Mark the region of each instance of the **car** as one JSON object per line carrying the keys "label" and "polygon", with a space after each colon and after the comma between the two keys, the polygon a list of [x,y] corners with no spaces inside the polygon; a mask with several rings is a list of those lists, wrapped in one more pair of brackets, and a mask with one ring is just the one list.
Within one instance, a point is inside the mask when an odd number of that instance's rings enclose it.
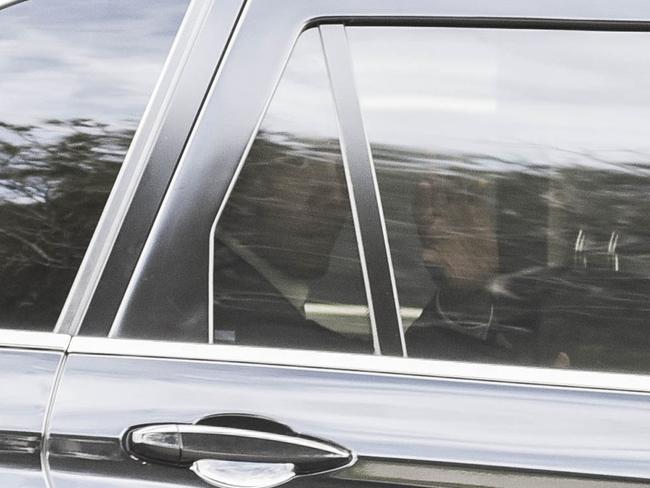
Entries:
{"label": "car", "polygon": [[0,2],[0,196],[0,486],[39,488],[110,487],[176,487],[267,488],[285,486],[641,487],[650,481],[650,322],[650,151],[647,122],[650,105],[650,6],[641,1],[371,0],[51,0],[47,2]]}

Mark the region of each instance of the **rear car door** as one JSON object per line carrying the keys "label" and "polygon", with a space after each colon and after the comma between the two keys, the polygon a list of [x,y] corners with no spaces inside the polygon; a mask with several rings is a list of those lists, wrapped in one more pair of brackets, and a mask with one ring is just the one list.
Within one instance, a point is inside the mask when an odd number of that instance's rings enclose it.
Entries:
{"label": "rear car door", "polygon": [[40,487],[46,486],[41,468],[41,448],[43,423],[56,373],[69,338],[67,336],[33,332],[2,330],[2,347],[0,351],[0,361],[2,368],[0,379],[3,395],[1,406],[2,414],[0,460],[0,480],[7,486],[17,486]]}
{"label": "rear car door", "polygon": [[[59,322],[59,331],[73,335],[46,425],[46,467],[50,486],[219,486],[223,487],[320,486],[643,486],[650,477],[647,449],[650,389],[643,353],[644,302],[642,208],[635,196],[644,188],[643,138],[633,130],[617,130],[646,109],[642,91],[644,53],[631,50],[647,41],[648,8],[633,1],[615,9],[606,2],[545,5],[534,2],[446,2],[250,0],[243,5],[235,2],[195,2],[160,84],[157,125],[146,129],[151,146],[125,172],[123,201],[110,204]],[[578,197],[589,188],[603,196],[613,214],[606,216]],[[626,95],[603,101],[604,92]],[[540,71],[552,78],[539,87]],[[601,66],[617,65],[616,74]],[[615,118],[624,106],[628,116]]]}
{"label": "rear car door", "polygon": [[[55,383],[70,337],[55,330],[55,325],[102,210],[186,8],[185,1],[156,2],[157,17],[150,18],[153,2],[140,3],[99,1],[87,3],[59,0],[50,2],[0,2],[0,241],[0,485],[8,487],[47,487],[41,461],[44,423]],[[136,83],[131,75],[135,70],[139,75]]]}

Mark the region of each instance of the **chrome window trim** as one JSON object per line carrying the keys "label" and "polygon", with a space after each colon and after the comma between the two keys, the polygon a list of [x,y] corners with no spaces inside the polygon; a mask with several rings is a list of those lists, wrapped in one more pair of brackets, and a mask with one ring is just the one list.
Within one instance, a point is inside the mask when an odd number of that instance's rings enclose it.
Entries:
{"label": "chrome window trim", "polygon": [[[250,2],[245,5],[231,42],[228,46],[188,142],[153,225],[110,330],[109,337],[117,337],[142,320],[150,310],[149,303],[153,298],[161,307],[155,313],[166,318],[173,317],[180,327],[172,333],[184,338],[192,334],[203,343],[210,343],[211,332],[192,325],[198,320],[210,327],[211,239],[215,226],[251,146],[294,45],[305,24],[293,25],[281,38],[281,48],[271,56],[272,60],[262,56],[256,59],[257,74],[253,81],[263,86],[264,90],[249,90],[252,96],[243,96],[235,101],[231,91],[223,86],[246,88],[241,79],[230,72],[241,70],[241,59],[251,59],[245,52],[259,42],[237,43],[239,37],[254,39],[265,36],[264,28],[276,32],[276,26],[267,22],[271,12],[266,12],[257,19],[259,25],[251,28]],[[191,259],[177,260],[175,248],[179,238],[194,245]],[[226,114],[245,113],[245,125],[226,118]],[[266,72],[261,65],[271,66],[269,77],[260,77],[258,72]],[[215,161],[224,161],[221,172],[214,171]],[[193,201],[191,197],[198,195],[199,202]],[[161,275],[175,278],[166,281]],[[187,188],[193,188],[188,198]],[[197,226],[197,220],[207,224]]]}
{"label": "chrome window trim", "polygon": [[23,2],[27,0],[0,0],[0,10],[1,10]]}
{"label": "chrome window trim", "polygon": [[64,334],[59,334],[51,332],[34,331],[26,330],[0,329],[0,348],[36,349],[41,350],[62,351],[66,351],[70,342],[71,336]]}
{"label": "chrome window trim", "polygon": [[68,354],[79,354],[135,357],[168,360],[193,360],[264,365],[280,367],[338,370],[367,374],[381,374],[435,378],[453,381],[491,382],[506,384],[521,384],[543,388],[584,389],[629,392],[650,393],[650,376],[641,375],[504,365],[459,362],[319,351],[189,343],[125,339],[115,339],[77,336],[72,338],[68,350]]}
{"label": "chrome window trim", "polygon": [[[219,203],[215,217],[211,223],[208,240],[207,273],[207,301],[208,305],[207,310],[207,344],[214,344],[214,312],[213,308],[214,286],[214,239],[217,226],[231,196],[250,150],[254,143],[255,139],[263,120],[263,117],[267,112],[280,81],[278,76],[272,92],[264,106],[262,114],[258,119],[254,129],[249,138],[242,156],[238,161],[234,169],[234,173],[227,186],[223,197]],[[113,323],[108,337],[113,337],[113,328],[117,324]],[[293,51],[297,37],[289,49],[289,52]],[[283,73],[288,61],[288,56],[281,70]],[[238,25],[235,31],[239,31],[240,26]]]}
{"label": "chrome window trim", "polygon": [[114,184],[72,287],[56,325],[55,332],[64,331],[76,334],[81,324],[82,316],[86,311],[104,268],[142,176],[163,121],[172,94],[200,26],[197,21],[204,13],[207,3],[200,0],[193,0],[189,6],[164,65],[162,71],[144,112],[116,180]]}
{"label": "chrome window trim", "polygon": [[506,467],[465,465],[414,463],[407,461],[364,458],[352,467],[332,477],[353,482],[368,481],[368,474],[372,473],[371,482],[402,486],[431,486],[477,488],[481,487],[498,488],[520,488],[524,487],[545,488],[645,488],[648,483],[644,480],[631,478],[623,480],[579,473],[530,470],[523,473],[521,469]]}
{"label": "chrome window trim", "polygon": [[88,248],[54,330],[76,333],[81,324],[81,317],[86,311],[124,219],[146,165],[162,121],[165,107],[169,102],[172,87],[177,82],[182,65],[179,61],[186,56],[196,35],[197,28],[195,20],[204,7],[199,0],[193,0],[189,6],[148,104],[144,112],[107,201]]}
{"label": "chrome window trim", "polygon": [[42,442],[40,455],[41,467],[45,488],[52,488],[55,486],[52,477],[52,471],[50,467],[50,456],[48,455],[50,451],[50,436],[49,436],[52,414],[56,401],[59,388],[64,376],[65,369],[67,358],[67,348],[69,348],[70,342],[69,340],[66,349],[66,353],[62,355],[53,380],[47,405],[41,428],[42,436]]}
{"label": "chrome window trim", "polygon": [[[147,185],[148,172],[156,175],[155,190],[163,194],[171,174],[165,175],[161,165],[163,157],[172,158],[167,164],[169,173],[173,171],[177,159],[168,148],[172,144],[176,144],[180,153],[185,142],[182,123],[188,124],[185,133],[189,132],[203,98],[203,91],[211,78],[224,50],[244,0],[191,0],[169,52],[104,209],[55,327],[55,332],[77,334],[97,296],[96,292],[101,283],[108,281],[104,273],[114,252],[121,254],[128,246],[137,246],[138,233],[147,233],[148,224],[135,217],[130,230],[128,218],[139,197],[155,206],[151,211],[155,214],[159,202],[155,202]],[[129,264],[120,262],[117,269],[108,269],[121,282],[122,267]],[[181,99],[179,92],[193,92],[191,101]],[[121,234],[130,232],[136,236],[128,235],[124,244],[117,241]],[[199,93],[187,88],[194,83],[199,83]],[[205,62],[206,51],[214,57],[210,62]],[[103,309],[96,315],[106,315]],[[118,256],[117,260],[122,261],[124,257]]]}
{"label": "chrome window trim", "polygon": [[365,129],[354,78],[353,66],[344,24],[326,24],[319,26],[320,35],[337,115],[340,143],[362,272],[365,286],[375,354],[405,356],[406,350],[396,286],[382,205],[379,194],[373,159]]}

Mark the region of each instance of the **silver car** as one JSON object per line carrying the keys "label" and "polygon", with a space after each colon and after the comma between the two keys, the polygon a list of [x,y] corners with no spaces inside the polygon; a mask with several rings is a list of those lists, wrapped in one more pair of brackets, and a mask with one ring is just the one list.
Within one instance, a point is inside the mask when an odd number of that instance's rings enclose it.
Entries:
{"label": "silver car", "polygon": [[275,487],[641,487],[650,482],[650,3],[645,1],[427,0],[0,0],[0,486],[9,488],[168,487],[268,488]]}

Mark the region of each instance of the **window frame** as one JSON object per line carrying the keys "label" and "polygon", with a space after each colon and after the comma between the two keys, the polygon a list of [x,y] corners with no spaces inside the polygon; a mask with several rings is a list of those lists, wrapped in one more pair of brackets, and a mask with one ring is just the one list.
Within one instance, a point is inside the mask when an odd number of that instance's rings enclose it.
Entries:
{"label": "window frame", "polygon": [[[416,0],[405,5],[398,0],[317,0],[313,2],[294,0],[248,0],[223,60],[211,84],[186,148],[182,154],[136,269],[130,279],[147,273],[147,260],[161,273],[172,261],[158,259],[151,249],[167,247],[167,256],[173,256],[174,245],[164,220],[180,209],[169,199],[178,194],[179,179],[187,160],[210,145],[201,144],[201,131],[215,121],[224,121],[217,108],[227,94],[239,93],[237,83],[242,81],[240,72],[229,65],[253,59],[256,44],[254,33],[269,40],[264,46],[270,59],[257,59],[257,71],[267,69],[274,75],[267,78],[262,90],[250,99],[238,99],[238,105],[255,113],[247,123],[237,122],[237,127],[218,135],[224,140],[236,133],[236,142],[219,149],[219,155],[231,165],[219,168],[220,188],[211,204],[221,208],[226,200],[237,172],[247,153],[294,43],[302,31],[312,26],[339,25],[416,25],[456,27],[519,28],[626,31],[650,31],[650,5],[630,0],[615,6],[605,0],[597,0],[586,6],[578,0],[573,0],[548,6],[530,0],[512,4],[501,1],[485,2],[478,0]],[[168,341],[81,337],[73,337],[68,352],[262,363],[451,378],[540,385],[650,392],[650,375],[558,370],[517,366],[505,366],[435,360],[407,359],[321,352],[197,344]],[[77,334],[87,311],[72,301],[59,323],[58,332]],[[191,61],[214,62],[214,51],[195,52]],[[145,297],[132,314],[137,317],[151,300]],[[131,283],[123,299],[126,304],[137,290]],[[111,222],[119,227],[123,220],[117,216]],[[192,167],[195,174],[201,174],[193,158]],[[203,276],[200,281],[208,284],[210,276]],[[207,151],[213,158],[216,152],[213,148]],[[172,233],[171,237],[179,238],[179,233]],[[128,224],[121,232],[129,231]]]}
{"label": "window frame", "polygon": [[[209,32],[210,54],[213,55],[220,42],[223,52],[233,26],[241,11],[243,0],[216,0],[211,4],[198,0],[189,0],[180,24],[173,38],[173,43],[165,55],[160,74],[148,97],[148,101],[100,217],[65,301],[51,330],[12,329],[0,328],[0,350],[7,348],[60,351],[66,351],[71,338],[78,330],[99,285],[105,281],[115,281],[115,276],[122,273],[126,259],[119,258],[120,269],[104,273],[109,256],[124,256],[124,249],[147,236],[146,227],[142,227],[142,214],[135,217],[141,221],[128,220],[137,204],[148,205],[154,213],[158,207],[152,205],[152,194],[156,189],[163,193],[166,186],[165,181],[155,181],[157,188],[151,189],[151,172],[158,173],[159,178],[165,178],[165,173],[158,168],[153,171],[150,163],[156,158],[159,163],[161,154],[171,155],[169,144],[177,144],[179,153],[183,146],[178,129],[184,116],[191,115],[187,127],[188,133],[202,99],[201,91],[214,71],[206,72],[202,79],[197,72],[197,58],[191,63],[191,54],[196,51],[197,39],[202,33],[204,38]],[[194,83],[200,91],[185,90],[197,99],[193,106],[188,96],[179,96],[189,83]],[[26,0],[14,0],[0,6],[0,16],[3,10]],[[170,177],[176,160],[171,156],[168,171]],[[217,19],[210,21],[211,29],[204,29],[211,16]],[[203,39],[203,51],[207,50],[206,39]],[[129,237],[119,241],[123,233]],[[140,236],[136,230],[141,227]]]}
{"label": "window frame", "polygon": [[235,24],[241,13],[244,0],[217,0],[210,2],[191,0],[129,149],[53,332],[74,335],[82,328],[96,330],[104,318],[114,316],[140,254],[176,166],[193,126],[204,97],[204,93],[221,61]]}

